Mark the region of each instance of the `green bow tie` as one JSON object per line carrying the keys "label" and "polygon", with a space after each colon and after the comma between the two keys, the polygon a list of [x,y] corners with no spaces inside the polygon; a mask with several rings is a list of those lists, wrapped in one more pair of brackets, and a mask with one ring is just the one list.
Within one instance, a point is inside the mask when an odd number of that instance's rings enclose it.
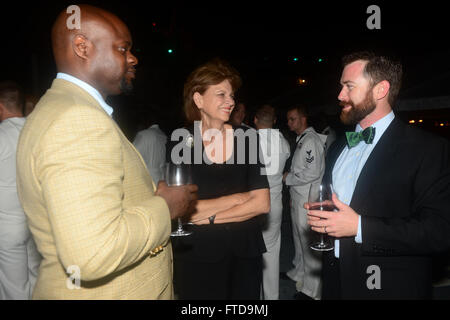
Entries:
{"label": "green bow tie", "polygon": [[355,147],[355,146],[359,144],[360,141],[364,140],[366,144],[372,144],[373,141],[375,136],[375,128],[373,127],[369,127],[364,130],[360,132],[346,132],[347,143],[349,148]]}

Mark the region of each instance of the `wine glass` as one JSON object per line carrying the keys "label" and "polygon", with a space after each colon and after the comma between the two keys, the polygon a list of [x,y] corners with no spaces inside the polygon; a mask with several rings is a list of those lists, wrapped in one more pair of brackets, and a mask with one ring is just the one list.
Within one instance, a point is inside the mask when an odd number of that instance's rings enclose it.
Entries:
{"label": "wine glass", "polygon": [[[337,211],[337,209],[332,202],[332,198],[333,188],[331,184],[323,184],[317,185],[311,184],[308,198],[309,210],[333,211]],[[329,251],[334,249],[334,247],[329,236],[327,236],[320,232],[320,240],[311,244],[310,248],[317,251]]]}
{"label": "wine glass", "polygon": [[[170,162],[165,164],[164,171],[164,177],[166,182],[168,186],[180,186],[190,184],[192,184],[192,174],[190,165],[182,164],[175,164]],[[178,218],[178,226],[177,230],[171,233],[171,236],[175,237],[180,236],[187,236],[193,233],[191,231],[187,231],[183,229],[181,218]]]}

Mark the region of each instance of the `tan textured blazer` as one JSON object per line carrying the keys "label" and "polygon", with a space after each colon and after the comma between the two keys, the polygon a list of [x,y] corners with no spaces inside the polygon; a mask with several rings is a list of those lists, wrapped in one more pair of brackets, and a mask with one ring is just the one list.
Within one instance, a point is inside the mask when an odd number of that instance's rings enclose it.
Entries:
{"label": "tan textured blazer", "polygon": [[172,274],[172,251],[170,243],[170,216],[167,204],[162,198],[154,195],[155,186],[140,155],[111,118],[85,90],[66,80],[56,79],[28,118],[19,138],[17,157],[17,182],[19,197],[28,218],[28,222],[39,251],[43,257],[33,295],[33,299],[173,299]]}

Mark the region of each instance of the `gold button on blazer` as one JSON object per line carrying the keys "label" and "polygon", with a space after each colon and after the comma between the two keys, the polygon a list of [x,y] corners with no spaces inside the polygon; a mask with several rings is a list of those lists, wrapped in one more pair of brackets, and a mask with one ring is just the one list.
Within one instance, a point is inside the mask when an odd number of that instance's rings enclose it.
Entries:
{"label": "gold button on blazer", "polygon": [[17,183],[20,200],[27,216],[30,229],[43,259],[40,266],[38,278],[33,294],[33,299],[173,299],[172,274],[172,252],[170,244],[170,216],[166,202],[160,197],[154,196],[155,186],[140,155],[111,118],[86,91],[74,84],[62,79],[56,79],[28,118],[20,136],[17,154]]}

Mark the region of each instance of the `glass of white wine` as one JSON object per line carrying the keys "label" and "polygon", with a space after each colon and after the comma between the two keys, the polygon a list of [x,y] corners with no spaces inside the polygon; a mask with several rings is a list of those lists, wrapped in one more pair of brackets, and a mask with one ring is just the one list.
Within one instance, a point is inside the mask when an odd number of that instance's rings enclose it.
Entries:
{"label": "glass of white wine", "polygon": [[[168,186],[179,186],[183,185],[192,184],[192,170],[190,165],[184,164],[176,164],[169,162],[165,164],[164,173],[164,178]],[[171,233],[171,236],[175,237],[182,236],[187,236],[192,234],[192,231],[188,231],[183,229],[183,225],[181,219],[182,218],[178,218],[178,229]]]}

